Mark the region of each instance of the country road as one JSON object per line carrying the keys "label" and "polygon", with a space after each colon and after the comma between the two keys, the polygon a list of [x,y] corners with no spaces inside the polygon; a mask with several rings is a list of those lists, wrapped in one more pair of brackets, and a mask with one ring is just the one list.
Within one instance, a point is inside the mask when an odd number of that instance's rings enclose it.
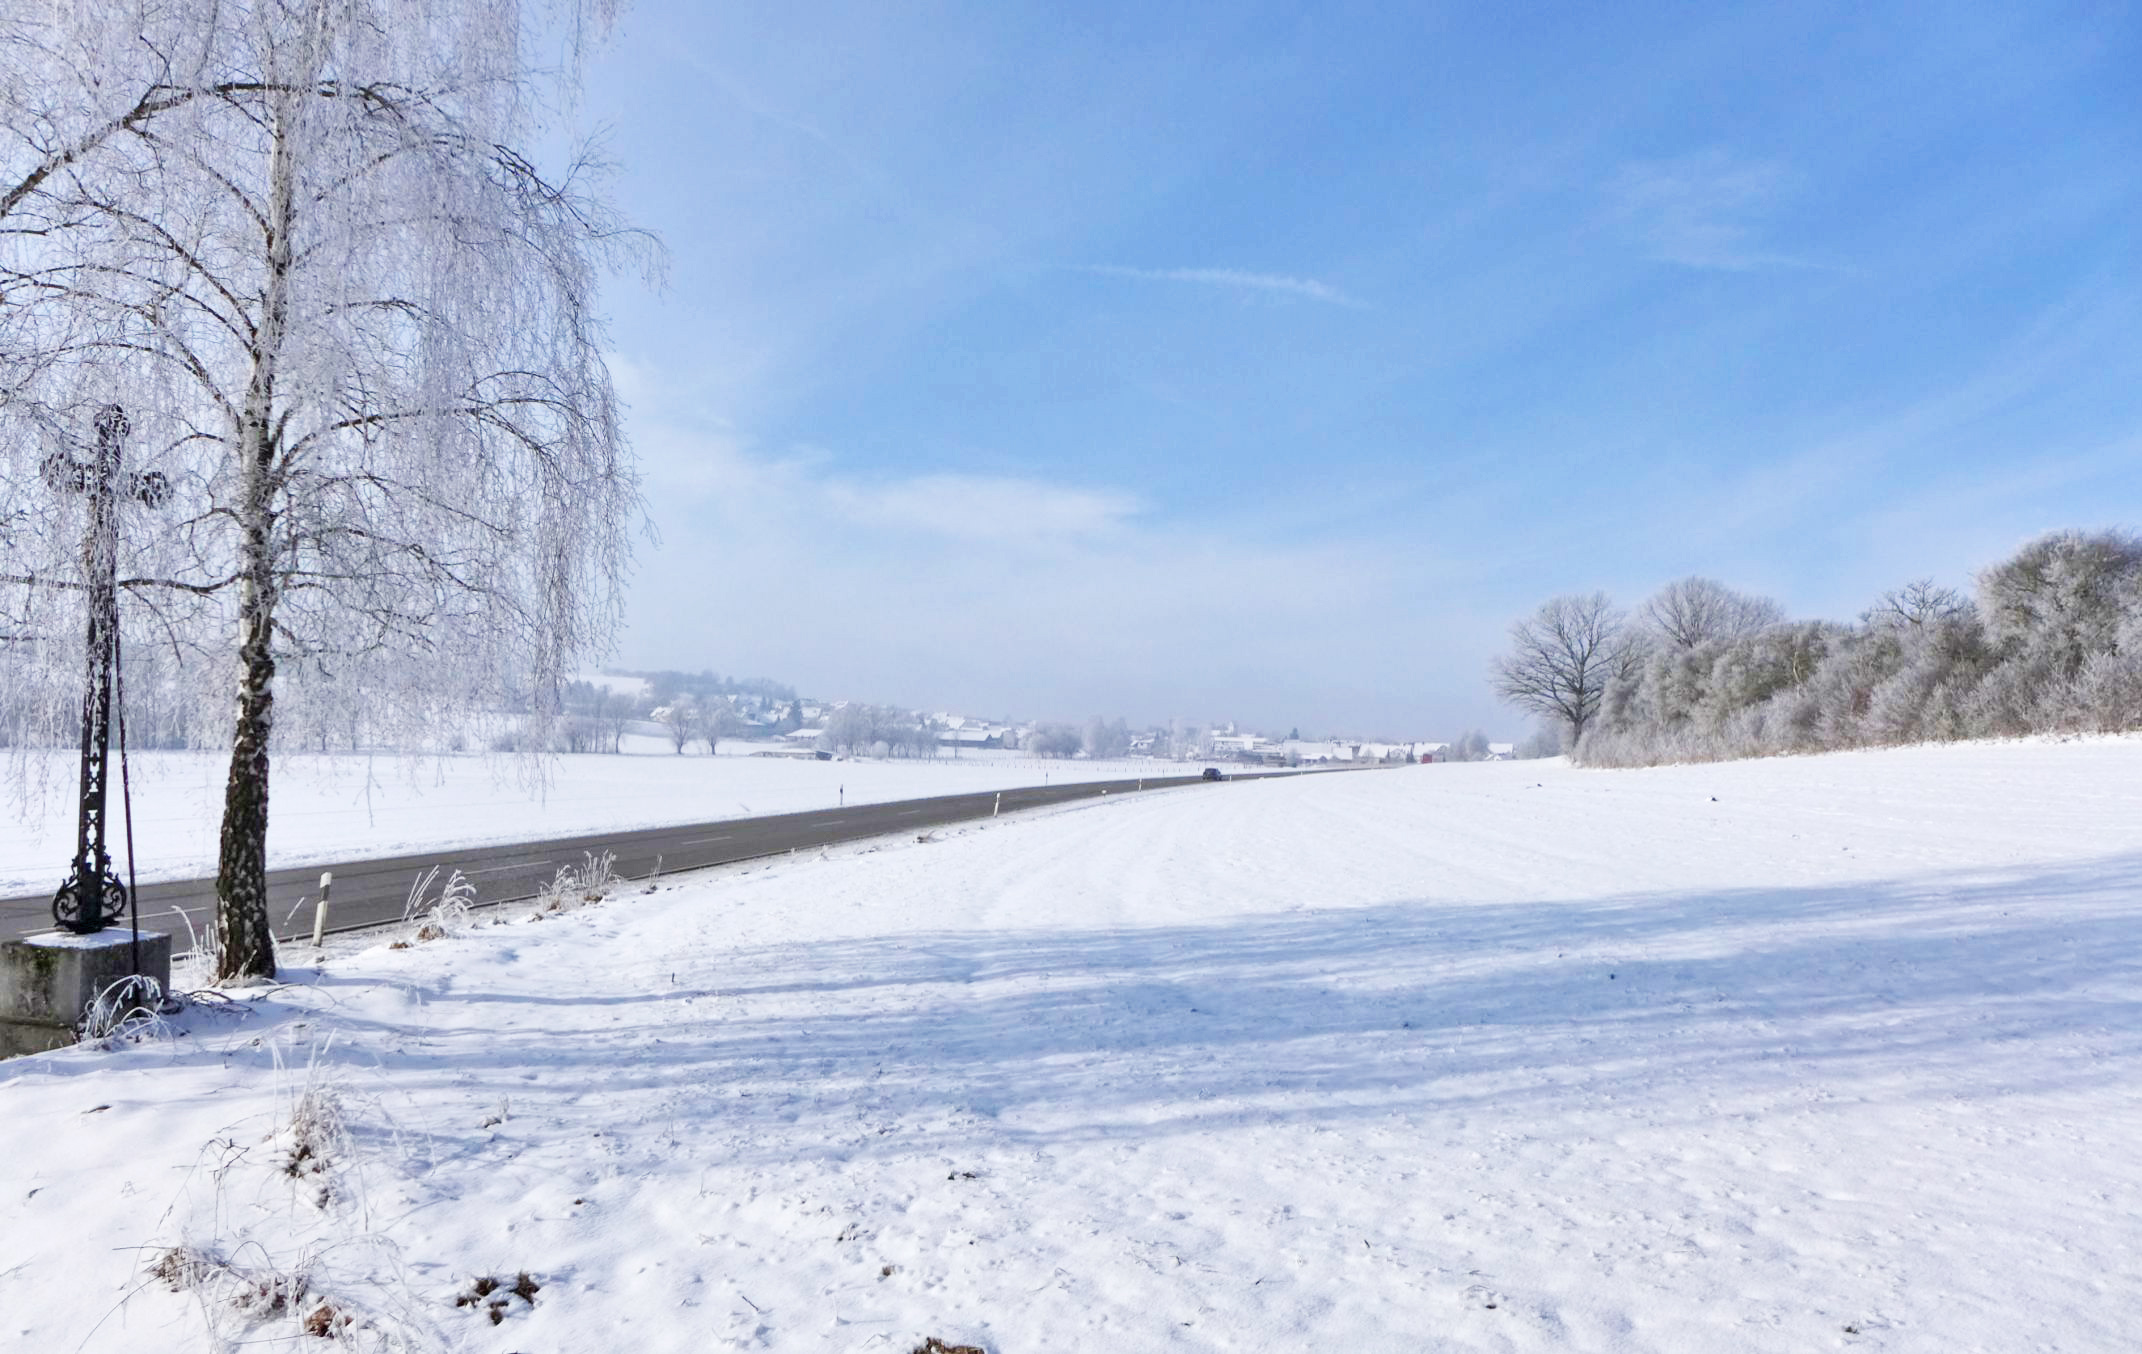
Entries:
{"label": "country road", "polygon": [[[1197,776],[1178,775],[988,791],[651,829],[606,832],[527,843],[460,847],[400,856],[270,870],[269,905],[278,940],[310,936],[322,871],[333,871],[328,930],[350,930],[400,920],[412,883],[428,869],[460,870],[475,886],[478,907],[533,897],[564,866],[581,864],[588,853],[614,853],[614,872],[627,878],[694,869],[808,848],[988,818],[997,811],[1009,812],[1113,794],[1208,783]],[[178,950],[188,949],[189,927],[200,932],[214,905],[213,880],[204,878],[142,884],[138,904],[142,928],[173,931]],[[50,894],[0,899],[0,935],[12,937],[50,928]],[[1281,772],[1230,776],[1230,780],[1252,778]]]}

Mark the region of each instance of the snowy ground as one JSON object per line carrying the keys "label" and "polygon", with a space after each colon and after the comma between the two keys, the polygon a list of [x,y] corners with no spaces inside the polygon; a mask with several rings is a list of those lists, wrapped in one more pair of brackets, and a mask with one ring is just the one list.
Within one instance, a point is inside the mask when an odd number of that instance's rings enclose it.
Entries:
{"label": "snowy ground", "polygon": [[[2107,1351],[2134,1349],[2142,1305],[2142,740],[1956,747],[1597,774],[1542,763],[1435,767],[1188,790],[1068,808],[956,833],[705,875],[545,921],[516,920],[405,950],[351,949],[177,1038],[0,1063],[0,1346],[41,1351],[161,1349],[320,1347],[290,1333],[321,1297],[370,1324],[349,1341],[485,1352],[910,1350],[929,1334],[1003,1353],[1154,1350]],[[247,1324],[227,1275],[183,1296],[143,1275],[161,1249],[184,1243],[265,1277],[309,1269],[299,1310]],[[333,1091],[346,1129],[292,1176],[292,1111],[308,1084]],[[534,1301],[455,1307],[478,1275],[539,1282]]]}
{"label": "snowy ground", "polygon": [[[753,757],[754,744],[724,742],[722,757],[676,756],[667,741],[628,736],[625,755],[572,754],[554,759],[547,784],[531,790],[511,759],[463,756],[422,759],[287,755],[275,759],[269,844],[272,867],[429,851],[462,844],[513,841],[835,807],[843,791],[851,805],[1067,781],[1196,773],[1196,765],[1139,761],[1042,761],[1013,754],[966,752],[929,761],[817,761]],[[213,873],[227,757],[198,753],[135,753],[132,760],[139,875],[142,880],[197,877]],[[44,760],[42,792],[26,806],[9,799],[0,815],[0,896],[50,891],[75,852],[77,756],[67,752]],[[113,853],[123,860],[115,777],[112,809]]]}

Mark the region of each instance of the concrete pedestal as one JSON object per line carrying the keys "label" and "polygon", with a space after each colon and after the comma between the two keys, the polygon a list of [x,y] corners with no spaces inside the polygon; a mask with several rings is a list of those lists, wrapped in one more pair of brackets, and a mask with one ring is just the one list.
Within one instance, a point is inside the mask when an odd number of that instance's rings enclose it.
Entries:
{"label": "concrete pedestal", "polygon": [[[86,936],[58,930],[0,943],[0,1056],[41,1051],[74,1042],[84,1012],[100,993],[133,973],[135,932],[115,927]],[[168,992],[173,944],[168,933],[139,932],[140,972]]]}

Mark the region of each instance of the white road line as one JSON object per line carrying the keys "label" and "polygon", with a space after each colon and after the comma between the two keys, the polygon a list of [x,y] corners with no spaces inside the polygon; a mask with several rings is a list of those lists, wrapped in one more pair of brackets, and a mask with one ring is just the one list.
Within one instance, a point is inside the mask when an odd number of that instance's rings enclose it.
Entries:
{"label": "white road line", "polygon": [[542,866],[550,863],[546,860],[537,859],[515,862],[472,870],[460,871],[464,876],[471,877],[510,870],[521,869],[533,866]]}

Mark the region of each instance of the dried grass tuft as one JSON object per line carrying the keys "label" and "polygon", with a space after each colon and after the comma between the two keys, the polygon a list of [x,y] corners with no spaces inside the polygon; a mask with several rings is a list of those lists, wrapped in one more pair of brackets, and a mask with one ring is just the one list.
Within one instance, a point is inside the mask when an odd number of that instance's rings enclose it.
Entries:
{"label": "dried grass tuft", "polygon": [[149,1038],[168,1036],[173,1031],[164,1017],[168,1011],[166,994],[156,980],[142,975],[130,975],[112,983],[99,992],[86,1009],[79,1026],[80,1038],[87,1043],[120,1037]]}
{"label": "dried grass tuft", "polygon": [[624,882],[615,872],[615,854],[607,851],[601,853],[585,852],[582,864],[561,866],[553,879],[535,898],[536,909],[530,920],[538,920],[549,914],[563,912],[573,907],[602,901]]}
{"label": "dried grass tuft", "polygon": [[440,867],[434,865],[415,880],[405,902],[402,921],[414,925],[413,938],[417,943],[443,939],[468,925],[476,899],[476,887],[459,869],[453,870],[442,886],[439,882]]}

